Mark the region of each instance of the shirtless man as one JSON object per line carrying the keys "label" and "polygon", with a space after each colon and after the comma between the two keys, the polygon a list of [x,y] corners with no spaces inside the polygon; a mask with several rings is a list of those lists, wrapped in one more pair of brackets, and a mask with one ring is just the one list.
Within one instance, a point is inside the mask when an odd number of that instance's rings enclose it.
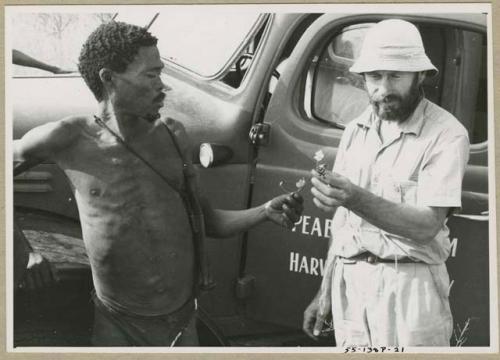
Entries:
{"label": "shirtless man", "polygon": [[[156,44],[157,40],[146,29],[119,22],[110,22],[99,27],[91,34],[83,46],[79,60],[80,72],[99,103],[94,116],[74,116],[33,129],[14,144],[14,160],[22,162],[23,169],[50,158],[63,169],[72,184],[78,206],[84,241],[90,261],[94,281],[96,312],[93,337],[93,344],[103,346],[167,346],[175,344],[197,345],[197,338],[194,328],[194,316],[195,248],[192,241],[193,235],[186,209],[177,189],[184,186],[183,168],[189,173],[195,173],[192,164],[182,159],[189,159],[189,143],[182,125],[172,120],[161,121],[159,111],[169,88],[160,78],[163,66]],[[201,201],[207,234],[213,237],[226,237],[247,229],[266,220],[291,228],[302,212],[302,200],[298,194],[280,196],[259,207],[238,211],[214,210],[205,199]],[[158,174],[124,147],[118,138],[122,139],[161,174]],[[163,177],[173,185],[168,185]]]}

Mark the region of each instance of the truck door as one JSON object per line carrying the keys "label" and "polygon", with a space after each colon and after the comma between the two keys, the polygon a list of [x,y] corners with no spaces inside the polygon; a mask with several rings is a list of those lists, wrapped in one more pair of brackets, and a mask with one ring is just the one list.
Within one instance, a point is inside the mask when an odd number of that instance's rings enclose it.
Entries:
{"label": "truck door", "polygon": [[[305,200],[303,216],[291,232],[269,224],[261,225],[248,233],[245,278],[253,283],[253,291],[247,298],[248,317],[296,328],[301,328],[303,312],[319,288],[329,241],[332,232],[330,219],[314,206],[310,192],[310,170],[315,167],[314,154],[321,149],[326,155],[324,161],[331,169],[344,126],[366,108],[368,100],[364,90],[362,78],[347,71],[358,54],[366,31],[372,24],[390,16],[409,20],[419,27],[428,54],[440,71],[440,75],[424,83],[425,94],[430,100],[444,107],[462,121],[469,130],[476,143],[472,148],[470,162],[464,182],[464,190],[469,198],[463,205],[463,213],[480,213],[488,210],[486,107],[486,55],[485,16],[472,17],[466,22],[448,16],[444,19],[404,15],[349,15],[327,14],[320,17],[308,28],[291,53],[278,67],[279,79],[275,87],[268,90],[273,93],[262,123],[254,128],[254,133],[260,133],[260,144],[253,176],[254,181],[252,197],[253,206],[262,203],[279,194],[294,191],[299,180],[305,179],[306,185],[301,192]],[[452,86],[466,80],[474,89],[473,96],[465,97],[464,85]],[[488,253],[487,245],[478,256],[487,263]],[[459,238],[462,243],[476,241],[476,239]],[[466,269],[471,263],[460,263]],[[480,288],[481,295],[489,289]],[[472,69],[476,75],[467,75]],[[480,242],[488,244],[487,237]],[[454,282],[463,282],[458,277]],[[478,225],[484,229],[485,223]]]}

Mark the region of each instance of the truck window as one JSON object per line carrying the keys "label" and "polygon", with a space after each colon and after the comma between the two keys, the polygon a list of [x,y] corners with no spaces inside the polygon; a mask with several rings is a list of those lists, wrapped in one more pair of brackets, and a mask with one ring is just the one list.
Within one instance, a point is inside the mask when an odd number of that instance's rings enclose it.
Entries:
{"label": "truck window", "polygon": [[364,89],[362,77],[349,71],[350,67],[358,56],[366,32],[372,24],[360,24],[346,27],[330,41],[316,59],[317,63],[313,72],[312,115],[316,118],[328,122],[344,126],[362,112],[368,104],[368,98]]}
{"label": "truck window", "polygon": [[[416,24],[422,36],[427,55],[439,70],[439,74],[424,81],[423,88],[427,98],[454,114],[468,130],[471,144],[478,144],[487,140],[487,115],[486,38],[484,34],[463,29],[458,27],[433,23]],[[327,126],[343,127],[361,113],[368,104],[368,98],[364,88],[363,78],[359,75],[350,72],[349,69],[359,55],[362,42],[367,31],[374,23],[361,23],[347,26],[336,33],[316,54],[311,61],[309,66],[304,99],[305,112],[311,120]]]}
{"label": "truck window", "polygon": [[206,79],[220,79],[225,83],[235,88],[239,86],[252,61],[263,33],[265,23],[268,16],[264,14],[245,12],[235,10],[217,11],[193,11],[193,9],[171,9],[159,12],[155,8],[151,9],[146,8],[134,12],[118,13],[116,20],[143,26],[149,26],[149,31],[158,38],[158,49],[163,60],[170,62],[181,68]]}
{"label": "truck window", "polygon": [[165,59],[190,70],[204,77],[211,77],[217,75],[240,48],[258,20],[260,14],[235,12],[198,12],[189,10],[187,11],[163,12],[150,28],[151,32],[159,38],[158,46],[161,54]]}

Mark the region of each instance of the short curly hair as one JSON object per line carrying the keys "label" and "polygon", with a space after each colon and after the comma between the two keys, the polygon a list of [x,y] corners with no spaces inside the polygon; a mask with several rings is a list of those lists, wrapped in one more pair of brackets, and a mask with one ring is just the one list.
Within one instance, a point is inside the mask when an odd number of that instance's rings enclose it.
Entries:
{"label": "short curly hair", "polygon": [[103,100],[104,96],[103,89],[103,85],[99,76],[99,71],[105,67],[117,72],[124,72],[129,64],[133,61],[138,52],[141,47],[156,46],[158,39],[149,33],[146,28],[122,22],[111,21],[101,25],[89,35],[80,52],[78,68],[87,85],[90,89],[98,101]]}

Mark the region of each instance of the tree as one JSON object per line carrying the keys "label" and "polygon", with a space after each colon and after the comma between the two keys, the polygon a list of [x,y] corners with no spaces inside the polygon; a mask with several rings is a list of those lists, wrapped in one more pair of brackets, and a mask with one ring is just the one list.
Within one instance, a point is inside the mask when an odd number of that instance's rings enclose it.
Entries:
{"label": "tree", "polygon": [[37,15],[40,22],[41,22],[42,28],[46,29],[47,33],[57,38],[57,39],[61,39],[63,33],[68,26],[78,20],[78,16],[74,14],[58,13],[41,13]]}
{"label": "tree", "polygon": [[106,23],[114,19],[114,14],[110,13],[95,13],[94,16],[100,23]]}

